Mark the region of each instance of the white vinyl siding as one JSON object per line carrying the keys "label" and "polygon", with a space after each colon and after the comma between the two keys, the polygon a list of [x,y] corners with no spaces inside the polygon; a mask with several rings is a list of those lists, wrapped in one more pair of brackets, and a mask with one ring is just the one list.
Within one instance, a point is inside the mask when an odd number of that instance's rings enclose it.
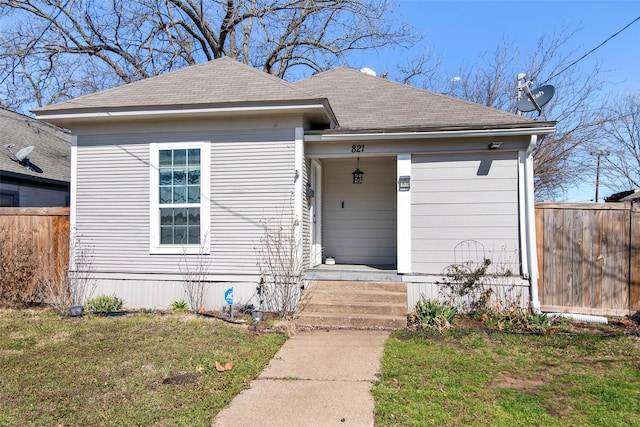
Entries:
{"label": "white vinyl siding", "polygon": [[291,140],[286,141],[237,142],[215,143],[212,147],[212,229],[211,233],[212,245],[212,260],[215,268],[229,272],[245,273],[256,271],[256,263],[255,248],[264,232],[262,220],[277,220],[285,227],[290,226],[294,207],[293,195],[295,174],[293,130],[291,130]]}
{"label": "white vinyl siding", "polygon": [[94,265],[96,273],[141,273],[160,278],[164,274],[181,275],[180,264],[184,254],[150,254],[150,144],[167,142],[187,144],[192,141],[211,141],[210,210],[210,240],[209,271],[211,276],[257,275],[255,248],[262,231],[260,220],[279,215],[288,215],[294,180],[293,129],[257,129],[218,131],[212,127],[209,131],[170,133],[158,133],[149,128],[126,135],[83,135],[78,137],[77,158],[77,232],[89,244],[94,245]]}
{"label": "white vinyl siding", "polygon": [[414,273],[440,274],[452,263],[465,261],[455,254],[456,245],[465,240],[475,240],[484,247],[484,255],[494,261],[509,264],[507,268],[517,271],[519,240],[518,211],[518,171],[517,152],[489,152],[487,153],[427,155],[414,155],[412,159],[412,261]]}
{"label": "white vinyl siding", "polygon": [[348,159],[324,159],[323,164],[323,234],[324,256],[335,257],[338,264],[395,265],[397,233],[396,220],[396,158],[361,158],[359,167],[364,173],[363,184],[352,184],[352,173],[356,168],[356,157]]}

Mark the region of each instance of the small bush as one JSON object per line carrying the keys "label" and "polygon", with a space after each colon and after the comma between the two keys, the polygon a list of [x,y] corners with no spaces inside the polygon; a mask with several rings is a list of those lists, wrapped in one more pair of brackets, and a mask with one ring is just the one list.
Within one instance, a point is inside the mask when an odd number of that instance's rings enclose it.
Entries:
{"label": "small bush", "polygon": [[37,257],[33,250],[33,235],[25,230],[19,230],[12,233],[7,229],[2,228],[0,232],[0,278],[0,304],[12,307],[18,307],[42,303],[44,299],[43,290],[41,284],[38,280],[37,273],[40,267]]}
{"label": "small bush", "polygon": [[178,312],[188,311],[189,310],[189,306],[187,302],[183,301],[173,301],[175,302],[171,303],[170,307],[173,311]]}
{"label": "small bush", "polygon": [[90,299],[85,303],[84,308],[88,311],[95,314],[106,314],[121,311],[124,305],[124,300],[115,296],[101,295]]}
{"label": "small bush", "polygon": [[411,317],[410,321],[418,326],[418,327],[430,329],[435,331],[441,333],[449,329],[454,321],[456,313],[456,309],[434,300],[426,299],[422,295],[418,301],[417,300],[416,306],[410,316]]}
{"label": "small bush", "polygon": [[549,318],[547,314],[543,313],[534,313],[518,308],[513,308],[492,313],[490,316],[484,316],[484,320],[485,326],[501,330],[543,332],[553,324],[553,320]]}

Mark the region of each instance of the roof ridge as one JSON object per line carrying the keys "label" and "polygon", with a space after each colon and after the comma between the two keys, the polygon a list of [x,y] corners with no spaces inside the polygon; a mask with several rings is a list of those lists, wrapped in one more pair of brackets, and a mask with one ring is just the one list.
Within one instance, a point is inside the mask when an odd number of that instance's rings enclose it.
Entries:
{"label": "roof ridge", "polygon": [[267,73],[256,68],[243,63],[234,58],[226,56],[219,58],[215,59],[214,61],[221,61],[225,60],[231,64],[237,65],[255,74],[260,76],[262,78],[266,77],[271,79],[274,83],[278,83],[282,85],[287,87],[287,88],[306,95],[313,96],[313,95],[307,92],[296,87],[294,84],[274,75]]}

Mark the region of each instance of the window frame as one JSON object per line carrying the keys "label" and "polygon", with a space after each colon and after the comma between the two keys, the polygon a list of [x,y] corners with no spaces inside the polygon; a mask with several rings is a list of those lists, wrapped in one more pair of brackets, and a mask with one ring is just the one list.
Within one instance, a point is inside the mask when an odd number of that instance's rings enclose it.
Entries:
{"label": "window frame", "polygon": [[[150,225],[149,236],[150,245],[149,250],[151,254],[210,254],[210,214],[211,162],[211,141],[186,141],[179,142],[150,143],[149,178],[149,207]],[[159,200],[160,186],[159,167],[161,150],[188,150],[190,149],[200,149],[200,204],[188,204],[192,207],[200,206],[200,244],[160,244],[160,210],[161,206]]]}
{"label": "window frame", "polygon": [[10,190],[6,190],[2,189],[4,190],[0,190],[0,194],[4,196],[8,196],[11,200],[11,205],[9,206],[5,206],[1,204],[0,203],[0,207],[19,207],[19,193],[18,191]]}

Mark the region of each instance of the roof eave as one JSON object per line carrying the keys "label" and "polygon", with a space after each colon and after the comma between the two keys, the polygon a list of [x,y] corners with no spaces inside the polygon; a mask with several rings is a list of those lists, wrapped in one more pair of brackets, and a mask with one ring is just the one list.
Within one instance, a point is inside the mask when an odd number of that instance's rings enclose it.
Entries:
{"label": "roof eave", "polygon": [[510,124],[490,126],[460,126],[430,127],[407,129],[376,129],[310,131],[305,132],[305,141],[313,142],[332,141],[357,141],[390,140],[428,139],[439,138],[484,137],[499,137],[536,135],[541,136],[550,134],[555,132],[555,122],[534,122],[523,124]]}
{"label": "roof eave", "polygon": [[309,117],[313,123],[322,123],[332,128],[338,125],[336,117],[326,98],[302,100],[283,102],[222,104],[216,105],[152,106],[109,108],[101,107],[72,109],[74,110],[60,109],[34,110],[37,119],[59,126],[67,128],[76,123],[102,122],[112,120],[134,120],[175,117],[184,118],[211,117],[223,117],[241,114],[254,116],[259,115],[266,115],[299,113]]}
{"label": "roof eave", "polygon": [[41,176],[36,176],[5,170],[0,170],[0,177],[7,179],[11,179],[24,182],[28,182],[42,184],[47,184],[49,185],[68,188],[70,184],[69,180],[60,179],[52,178]]}

